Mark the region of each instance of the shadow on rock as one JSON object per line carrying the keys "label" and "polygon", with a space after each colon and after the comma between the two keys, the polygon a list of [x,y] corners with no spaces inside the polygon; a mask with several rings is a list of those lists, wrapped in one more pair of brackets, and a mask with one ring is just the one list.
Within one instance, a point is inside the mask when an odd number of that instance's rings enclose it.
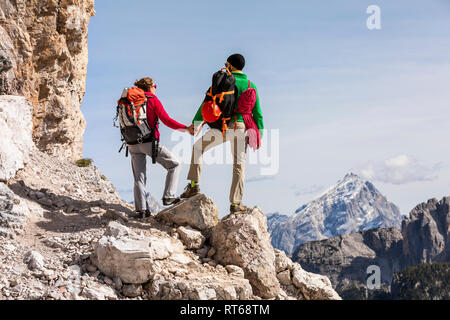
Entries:
{"label": "shadow on rock", "polygon": [[56,194],[47,189],[36,190],[28,186],[22,181],[9,185],[9,187],[16,195],[39,204],[43,210],[43,217],[48,221],[40,221],[36,225],[45,230],[53,232],[69,233],[75,231],[80,231],[97,228],[105,226],[109,219],[124,217],[124,221],[134,210],[119,203],[109,203],[103,200],[87,201],[79,200],[66,196]]}

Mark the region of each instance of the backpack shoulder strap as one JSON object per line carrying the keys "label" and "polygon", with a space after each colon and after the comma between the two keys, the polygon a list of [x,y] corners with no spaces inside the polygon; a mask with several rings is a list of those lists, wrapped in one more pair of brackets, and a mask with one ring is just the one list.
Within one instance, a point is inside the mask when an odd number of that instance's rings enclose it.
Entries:
{"label": "backpack shoulder strap", "polygon": [[[159,123],[159,119],[156,113],[153,109],[153,106],[152,108],[153,113],[154,111],[155,121],[156,119],[155,127],[158,127]],[[155,98],[155,96],[153,95],[147,95],[146,93],[147,101],[147,106],[149,106],[150,102],[150,100]],[[153,129],[152,127],[151,129]]]}
{"label": "backpack shoulder strap", "polygon": [[252,81],[248,80],[249,87],[247,88],[250,89],[251,87],[251,82]]}

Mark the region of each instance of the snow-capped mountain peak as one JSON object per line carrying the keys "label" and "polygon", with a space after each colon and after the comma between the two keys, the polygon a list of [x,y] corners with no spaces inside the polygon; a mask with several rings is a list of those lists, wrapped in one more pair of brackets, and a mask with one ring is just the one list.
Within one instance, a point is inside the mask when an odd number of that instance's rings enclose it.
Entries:
{"label": "snow-capped mountain peak", "polygon": [[272,242],[274,246],[289,253],[299,245],[305,242],[330,238],[342,234],[384,227],[400,227],[402,217],[397,207],[385,198],[375,187],[371,182],[362,179],[354,173],[349,173],[343,178],[317,198],[297,209],[294,215],[284,219],[277,219],[280,223],[271,223]]}

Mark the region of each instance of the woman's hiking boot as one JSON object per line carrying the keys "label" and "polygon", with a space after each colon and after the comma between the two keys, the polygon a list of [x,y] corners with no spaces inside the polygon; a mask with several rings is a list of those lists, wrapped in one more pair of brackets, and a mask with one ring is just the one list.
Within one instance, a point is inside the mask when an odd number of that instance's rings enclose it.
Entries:
{"label": "woman's hiking boot", "polygon": [[231,204],[230,207],[230,214],[243,214],[247,213],[248,207],[240,204],[239,205]]}
{"label": "woman's hiking boot", "polygon": [[163,198],[163,204],[164,206],[168,206],[176,204],[180,202],[182,200],[179,198]]}
{"label": "woman's hiking boot", "polygon": [[131,218],[138,219],[144,219],[152,216],[152,212],[151,214],[150,210],[137,210],[131,214],[130,215]]}
{"label": "woman's hiking boot", "polygon": [[199,184],[196,184],[194,187],[190,182],[185,189],[185,192],[179,196],[181,197],[179,198],[185,199],[190,198],[196,195],[200,194],[200,189]]}

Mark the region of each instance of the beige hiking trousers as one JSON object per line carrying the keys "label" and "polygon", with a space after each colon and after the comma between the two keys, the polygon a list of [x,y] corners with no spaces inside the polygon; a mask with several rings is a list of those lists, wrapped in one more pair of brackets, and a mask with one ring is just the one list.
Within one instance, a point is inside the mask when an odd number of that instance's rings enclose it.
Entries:
{"label": "beige hiking trousers", "polygon": [[233,176],[229,199],[231,203],[241,203],[243,198],[246,160],[246,153],[247,149],[245,125],[243,122],[237,122],[237,127],[234,131],[235,123],[230,124],[229,129],[225,132],[225,136],[223,136],[221,131],[216,129],[210,129],[205,133],[203,137],[196,142],[193,147],[190,169],[188,175],[188,180],[200,182],[200,179],[202,167],[202,157],[205,152],[228,141],[230,141],[232,155],[233,155]]}

